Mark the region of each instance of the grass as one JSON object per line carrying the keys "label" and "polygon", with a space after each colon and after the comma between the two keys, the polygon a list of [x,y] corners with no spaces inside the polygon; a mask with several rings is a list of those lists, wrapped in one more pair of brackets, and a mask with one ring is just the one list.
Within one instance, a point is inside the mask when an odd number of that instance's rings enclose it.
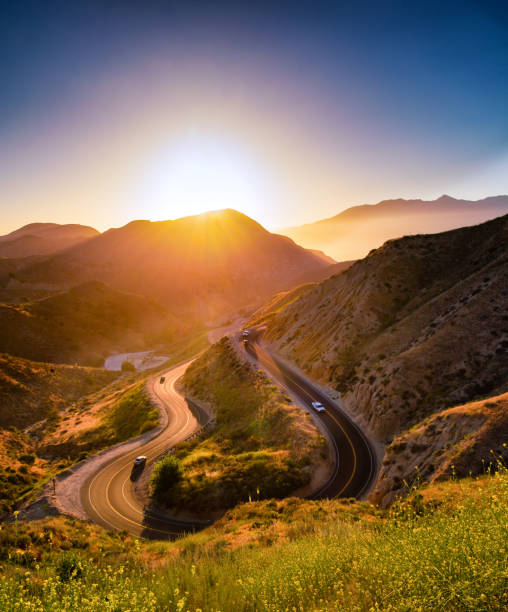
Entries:
{"label": "grass", "polygon": [[[171,345],[171,357],[163,366],[142,372],[130,372],[120,377],[119,373],[98,369],[32,362],[7,355],[0,355],[0,397],[3,401],[0,411],[0,424],[10,430],[0,430],[0,516],[7,514],[57,474],[92,452],[136,436],[158,426],[158,411],[150,402],[144,390],[146,380],[199,352],[208,345],[206,330],[200,325]],[[28,435],[17,429],[40,420]],[[75,431],[76,425],[90,419],[91,427]]]}
{"label": "grass", "polygon": [[324,452],[324,441],[303,411],[291,405],[288,399],[260,372],[238,358],[228,339],[224,338],[212,347],[189,367],[184,377],[184,388],[191,396],[209,404],[216,414],[216,427],[207,437],[188,442],[176,448],[176,456],[180,461],[184,471],[182,480],[165,493],[159,491],[158,500],[174,508],[189,510],[196,513],[214,511],[218,512],[250,499],[262,499],[285,496],[310,481],[309,467],[315,457]]}
{"label": "grass", "polygon": [[[107,447],[142,434],[156,427],[159,421],[158,409],[154,406],[145,390],[146,381],[151,377],[170,368],[195,354],[207,346],[206,332],[200,329],[193,335],[184,338],[173,346],[172,355],[163,365],[144,372],[128,372],[122,385],[128,389],[112,402],[108,402],[103,413],[99,424],[79,435],[74,442],[76,448],[87,452]],[[121,390],[122,380],[113,388],[117,392]]]}
{"label": "grass", "polygon": [[83,396],[92,393],[110,383],[118,377],[118,373],[95,368],[35,362],[5,354],[0,354],[0,428],[14,427],[23,428],[47,417],[52,409],[60,410],[77,401]]}
{"label": "grass", "polygon": [[[59,519],[60,528],[49,522],[4,526],[0,532],[0,549],[3,553],[0,604],[1,610],[132,610],[210,611],[357,610],[504,610],[508,604],[506,561],[508,536],[508,475],[505,468],[492,475],[443,483],[417,491],[383,515],[361,503],[292,501],[252,503],[235,510],[213,529],[173,542],[140,542],[119,534],[114,535],[69,519]],[[277,542],[260,540],[254,548],[250,543],[232,550],[225,544],[226,531],[241,523],[250,525],[250,529],[266,533],[268,520],[290,525],[298,512],[305,516],[304,528]],[[87,530],[93,530],[89,538],[83,537]],[[211,536],[212,547],[206,545]]]}
{"label": "grass", "polygon": [[157,426],[159,417],[157,409],[153,405],[145,390],[145,383],[140,383],[126,393],[122,397],[108,414],[105,420],[107,428],[115,441],[122,441],[139,435]]}
{"label": "grass", "polygon": [[101,449],[138,436],[156,427],[159,422],[159,414],[157,409],[153,404],[148,395],[145,388],[145,381],[137,383],[121,394],[119,398],[106,406],[99,425],[83,432],[75,439],[76,449],[84,450],[88,453],[95,450]]}
{"label": "grass", "polygon": [[274,296],[271,301],[260,309],[254,312],[247,324],[246,327],[249,327],[266,323],[292,304],[298,299],[310,291],[315,285],[315,283],[305,283],[289,291],[279,293]]}

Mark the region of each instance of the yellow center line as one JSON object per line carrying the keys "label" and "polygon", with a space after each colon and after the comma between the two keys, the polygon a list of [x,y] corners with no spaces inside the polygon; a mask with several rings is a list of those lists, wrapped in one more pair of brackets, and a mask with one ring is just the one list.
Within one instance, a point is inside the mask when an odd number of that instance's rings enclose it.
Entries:
{"label": "yellow center line", "polygon": [[[353,460],[354,458],[353,468],[352,472],[348,480],[342,489],[333,497],[335,498],[342,494],[344,490],[348,487],[354,476],[356,472],[357,462],[357,457],[355,449],[353,444],[349,436],[340,422],[328,411],[328,414],[333,421],[337,424],[344,434],[350,446],[353,453]],[[312,398],[312,395],[299,384],[291,375],[285,374],[282,372],[273,359],[271,360],[278,370],[291,381],[306,395]],[[270,361],[265,358],[265,363],[268,367]]]}
{"label": "yellow center line", "polygon": [[[138,522],[119,512],[112,503],[109,494],[111,483],[129,464],[126,464],[121,467],[109,480],[106,486],[106,495],[105,499],[110,509],[124,520],[143,529],[170,535],[177,535],[181,532],[158,529]],[[90,504],[98,516],[103,520],[109,524],[112,525],[105,517],[103,517],[93,502],[90,494],[89,496]],[[166,440],[163,444],[159,443],[154,444],[150,449],[151,455],[156,448],[158,452],[152,458],[156,458],[160,447],[166,447]],[[124,456],[114,461],[111,465],[123,459],[125,460]],[[141,511],[134,508],[127,502],[130,507],[137,512],[142,513]],[[189,413],[184,427],[187,425],[190,419]],[[95,477],[90,484],[89,488],[91,490]],[[172,381],[171,387],[174,391],[174,381]],[[139,453],[143,446],[136,450]],[[156,395],[163,401],[160,397],[156,391]],[[98,476],[100,472],[96,475]]]}

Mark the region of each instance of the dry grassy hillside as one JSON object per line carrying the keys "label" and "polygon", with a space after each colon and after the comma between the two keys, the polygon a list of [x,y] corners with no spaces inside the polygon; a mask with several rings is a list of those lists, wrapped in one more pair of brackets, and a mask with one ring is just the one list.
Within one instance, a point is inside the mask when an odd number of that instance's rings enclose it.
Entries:
{"label": "dry grassy hillside", "polygon": [[497,469],[499,460],[508,464],[508,392],[502,395],[448,409],[433,415],[396,438],[387,448],[387,452],[382,465],[378,484],[370,499],[386,508],[394,499],[407,491],[408,487],[420,482],[436,482],[453,476],[462,477],[481,474],[490,467]]}
{"label": "dry grassy hillside", "polygon": [[349,410],[356,415],[372,434],[386,441],[431,414],[455,404],[502,392],[508,384],[508,216],[477,226],[439,234],[408,237],[389,242],[343,273],[320,284],[292,303],[271,319],[266,337],[284,354],[316,378],[341,392]]}
{"label": "dry grassy hillside", "polygon": [[322,255],[305,250],[286,237],[271,234],[251,219],[233,210],[225,210],[169,221],[159,222],[135,221],[119,229],[113,229],[62,254],[53,257],[24,271],[22,279],[27,287],[39,283],[47,283],[63,287],[93,279],[100,280],[118,289],[148,296],[157,300],[176,313],[192,314],[201,320],[210,321],[246,305],[259,302],[260,298],[290,287],[295,279],[305,273],[318,272],[330,265],[330,260]]}
{"label": "dry grassy hillside", "polygon": [[265,305],[252,314],[249,324],[250,326],[264,324],[302,296],[310,292],[315,285],[314,283],[305,283],[289,291],[278,293]]}
{"label": "dry grassy hillside", "polygon": [[34,362],[0,353],[0,428],[16,427],[23,428],[47,417],[50,412],[58,411],[83,396],[103,387],[117,377],[118,373],[98,369]]}
{"label": "dry grassy hillside", "polygon": [[0,305],[0,351],[32,360],[101,366],[105,357],[112,353],[142,349],[147,346],[151,348],[158,343],[171,341],[183,326],[161,306],[143,297],[119,292],[99,282],[89,282],[45,299],[28,304]]}

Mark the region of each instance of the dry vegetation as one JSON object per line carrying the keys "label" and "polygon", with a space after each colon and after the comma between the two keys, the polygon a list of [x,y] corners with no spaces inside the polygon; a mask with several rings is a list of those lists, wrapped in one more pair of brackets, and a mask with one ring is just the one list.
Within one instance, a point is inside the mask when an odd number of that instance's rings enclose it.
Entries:
{"label": "dry vegetation", "polygon": [[22,428],[29,426],[61,410],[81,398],[105,386],[117,377],[118,373],[99,369],[34,362],[0,353],[0,427],[5,428],[13,427]]}
{"label": "dry vegetation", "polygon": [[[396,436],[430,416],[454,405],[505,392],[508,386],[508,216],[481,225],[440,234],[407,237],[389,242],[343,273],[317,285],[284,308],[269,321],[266,337],[282,353],[318,380],[342,395],[347,408],[374,437],[389,443]],[[478,453],[474,461],[482,459]]]}
{"label": "dry vegetation", "polygon": [[201,332],[191,338],[182,337],[179,342],[172,345],[172,358],[155,371],[135,372],[124,374],[97,369],[32,362],[6,355],[0,355],[1,395],[4,420],[0,426],[8,429],[0,430],[0,516],[12,511],[19,502],[54,475],[91,453],[142,433],[158,424],[158,413],[143,390],[146,379],[196,353],[207,345],[206,334]]}
{"label": "dry vegetation", "polygon": [[284,309],[311,290],[315,285],[315,283],[305,283],[289,291],[278,293],[265,305],[253,314],[249,322],[249,326],[259,325],[267,322],[276,315],[283,311]]}
{"label": "dry vegetation", "polygon": [[388,446],[381,470],[378,485],[370,498],[376,503],[386,506],[405,493],[414,482],[436,482],[453,476],[464,477],[482,473],[491,466],[495,468],[499,457],[508,464],[508,393],[503,395],[445,410],[429,417],[398,437]]}
{"label": "dry vegetation", "polygon": [[62,421],[70,411],[87,407],[93,397],[118,378],[118,373],[98,369],[34,362],[4,354],[0,358],[0,447],[0,516],[12,510],[18,500],[53,474],[68,466],[71,458],[68,453],[52,454],[47,452],[46,445],[55,433],[62,430]]}

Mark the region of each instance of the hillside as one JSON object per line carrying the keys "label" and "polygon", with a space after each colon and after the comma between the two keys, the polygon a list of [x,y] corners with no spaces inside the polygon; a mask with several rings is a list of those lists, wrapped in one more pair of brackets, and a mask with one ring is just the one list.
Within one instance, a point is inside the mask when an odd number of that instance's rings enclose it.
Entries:
{"label": "hillside", "polygon": [[389,445],[380,471],[379,482],[371,497],[376,504],[385,507],[406,491],[408,486],[418,481],[432,483],[454,476],[463,478],[469,475],[481,474],[490,466],[497,470],[499,459],[508,465],[508,392],[502,395],[448,409],[430,416],[399,436]]}
{"label": "hillside", "polygon": [[489,197],[478,201],[460,200],[444,195],[433,201],[395,199],[397,200],[385,200],[373,205],[354,206],[331,218],[305,225],[281,230],[281,232],[307,248],[320,248],[339,261],[365,257],[369,251],[382,245],[385,241],[410,234],[435,233],[480,223],[508,213],[508,196]]}
{"label": "hillside", "polygon": [[43,283],[63,287],[90,280],[100,280],[119,290],[145,295],[158,301],[175,313],[193,316],[203,321],[213,320],[243,306],[255,303],[277,291],[289,288],[294,280],[305,273],[318,272],[330,265],[330,259],[320,254],[307,251],[286,237],[271,234],[253,220],[233,210],[225,210],[163,222],[135,221],[119,229],[113,229],[25,271],[22,278],[27,286]]}
{"label": "hillside", "polygon": [[0,258],[0,303],[16,303],[32,301],[43,298],[55,293],[55,289],[49,286],[40,285],[34,284],[30,285],[26,285],[17,280],[19,275],[22,270],[43,260],[46,256],[42,255],[38,255],[20,258]]}
{"label": "hillside", "polygon": [[278,351],[296,363],[315,378],[342,393],[346,407],[374,437],[389,442],[397,435],[431,414],[454,405],[505,391],[508,385],[508,215],[478,226],[438,234],[409,237],[389,242],[341,274],[316,285],[270,319],[265,339],[274,343]]}
{"label": "hillside", "polygon": [[171,341],[177,332],[181,332],[183,328],[163,307],[143,297],[119,292],[97,281],[93,281],[74,287],[68,291],[29,304],[0,304],[0,351],[38,361],[102,366],[105,357],[113,353],[152,348],[162,342]]}
{"label": "hillside", "polygon": [[[97,392],[113,381],[118,374],[97,369],[33,362],[0,353],[0,517],[12,510],[16,500],[23,494],[28,492],[50,473],[54,473],[68,465],[68,455],[62,455],[51,460],[46,453],[41,451],[41,444],[52,431],[58,428],[64,411],[75,407],[77,403],[85,403],[90,394]],[[30,435],[24,432],[24,428],[30,428]]]}
{"label": "hillside", "polygon": [[406,501],[385,514],[368,505],[349,500],[313,502],[295,499],[248,503],[233,509],[215,526],[172,542],[148,542],[63,516],[28,523],[4,524],[0,533],[0,556],[1,562],[0,605],[3,610],[28,609],[65,610],[154,612],[164,610],[221,610],[225,612],[244,612],[294,610],[465,610],[474,611],[505,610],[508,604],[506,585],[506,556],[508,497],[508,477],[505,470],[493,476],[442,483],[417,491]]}
{"label": "hillside", "polygon": [[37,255],[48,255],[69,248],[98,235],[98,231],[91,227],[74,224],[63,225],[52,223],[32,223],[0,237],[0,257],[13,258],[22,258]]}
{"label": "hillside", "polygon": [[11,427],[24,428],[47,417],[50,412],[61,410],[81,397],[103,387],[117,377],[118,373],[97,369],[29,361],[0,353],[0,428],[5,429]]}

